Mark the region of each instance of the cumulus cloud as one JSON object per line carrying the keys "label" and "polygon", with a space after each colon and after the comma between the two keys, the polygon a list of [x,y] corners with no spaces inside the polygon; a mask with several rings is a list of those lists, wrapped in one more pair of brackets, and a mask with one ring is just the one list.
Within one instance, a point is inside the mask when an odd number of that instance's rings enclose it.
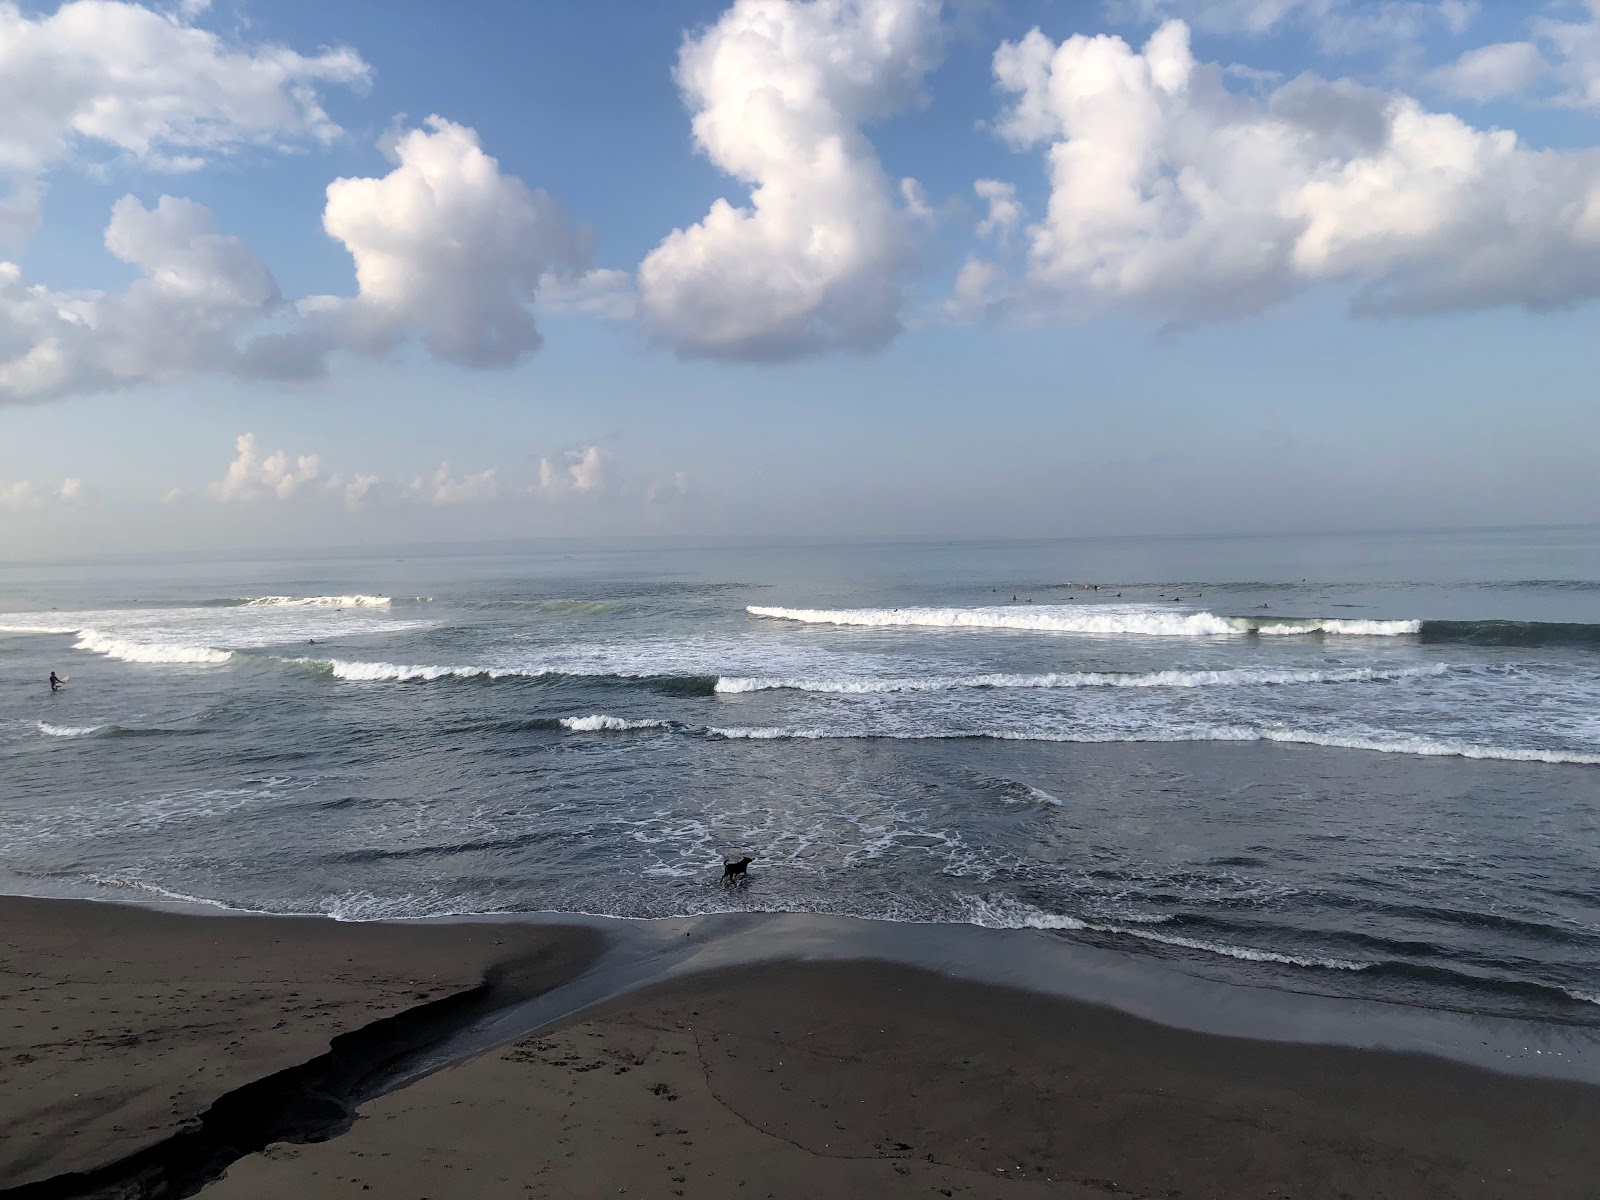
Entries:
{"label": "cumulus cloud", "polygon": [[1029,229],[1029,290],[1083,308],[1122,303],[1180,322],[1250,314],[1304,287],[1329,280],[1351,283],[1356,312],[1416,312],[1518,305],[1540,310],[1600,295],[1600,151],[1531,151],[1510,131],[1480,131],[1452,115],[1428,111],[1411,96],[1306,75],[1261,96],[1230,93],[1219,67],[1196,62],[1182,21],[1161,26],[1139,51],[1117,37],[1076,35],[1057,45],[1037,30],[997,51],[993,64],[1000,87],[1016,98],[997,126],[1016,147],[1043,147],[1052,188],[1046,216]]}
{"label": "cumulus cloud", "polygon": [[436,118],[394,139],[395,170],[380,178],[341,178],[329,186],[324,226],[350,250],[356,268],[356,295],[286,300],[265,264],[244,241],[219,231],[210,210],[190,200],[163,196],[151,210],[129,195],[116,202],[104,237],[107,249],[141,275],[121,293],[63,292],[26,280],[17,264],[0,262],[0,403],[35,401],[160,381],[196,373],[223,373],[245,378],[291,380],[319,377],[333,352],[381,353],[414,334],[436,358],[468,367],[505,367],[520,361],[541,345],[531,308],[540,285],[561,284],[572,310],[615,316],[632,308],[632,286],[623,272],[583,272],[591,235],[572,226],[556,201],[501,171],[470,129]]}
{"label": "cumulus cloud", "polygon": [[541,342],[530,307],[543,277],[581,274],[589,258],[592,236],[573,227],[562,207],[548,194],[502,172],[471,129],[431,115],[422,128],[406,131],[391,142],[395,169],[381,178],[341,178],[328,185],[323,223],[327,232],[346,246],[354,261],[359,294],[351,301],[323,308],[344,343],[376,352],[414,330],[434,357],[473,368],[510,366],[538,349]]}
{"label": "cumulus cloud", "polygon": [[63,293],[26,281],[16,264],[0,262],[0,402],[42,400],[82,391],[104,390],[204,371],[240,372],[246,365],[236,342],[242,333],[278,309],[283,299],[270,272],[242,240],[219,232],[210,210],[192,201],[163,196],[152,210],[128,195],[115,203],[105,235],[105,246],[116,257],[142,273],[124,293]]}
{"label": "cumulus cloud", "polygon": [[68,477],[56,488],[40,488],[26,480],[15,481],[9,484],[0,483],[0,510],[20,511],[41,509],[53,506],[70,506],[79,503],[83,498],[82,480],[75,477]]}
{"label": "cumulus cloud", "polygon": [[304,455],[293,458],[281,450],[262,456],[254,433],[246,433],[235,439],[236,456],[229,466],[224,479],[210,486],[212,495],[222,502],[246,502],[264,499],[287,500],[302,488],[315,482],[320,475],[320,460],[318,454]]}
{"label": "cumulus cloud", "polygon": [[479,473],[453,477],[448,463],[442,463],[431,476],[421,476],[413,481],[408,491],[409,497],[437,506],[445,506],[479,502],[492,499],[498,494],[497,471],[491,467]]}
{"label": "cumulus cloud", "polygon": [[1491,44],[1466,51],[1451,63],[1430,72],[1426,80],[1434,89],[1447,96],[1481,102],[1521,93],[1546,73],[1547,65],[1538,47],[1528,41]]}
{"label": "cumulus cloud", "polygon": [[328,491],[341,496],[346,508],[352,511],[360,510],[380,483],[379,477],[374,474],[355,473],[349,476],[335,474],[328,479],[325,485]]}
{"label": "cumulus cloud", "polygon": [[539,462],[539,478],[537,490],[549,494],[568,492],[583,495],[595,495],[604,490],[609,482],[612,458],[610,453],[596,444],[565,451],[558,459],[541,458]]}
{"label": "cumulus cloud", "polygon": [[48,15],[30,16],[11,0],[0,0],[0,180],[0,221],[27,229],[37,222],[41,177],[51,166],[70,157],[91,162],[129,160],[149,169],[191,171],[215,156],[250,146],[283,148],[307,141],[328,143],[341,132],[321,104],[319,89],[329,86],[366,88],[371,68],[352,50],[337,47],[306,56],[281,46],[235,44],[189,23],[203,8],[188,1],[174,13],[161,13],[123,0],[70,0]]}
{"label": "cumulus cloud", "polygon": [[903,276],[912,264],[915,246],[906,211],[862,129],[864,123],[892,114],[912,102],[941,51],[937,0],[736,0],[717,22],[682,47],[675,77],[691,112],[695,143],[715,165],[750,188],[747,205],[717,199],[701,223],[672,232],[639,266],[641,312],[648,330],[683,354],[742,359],[785,359],[838,347],[868,350],[882,346],[899,331]]}
{"label": "cumulus cloud", "polygon": [[1583,20],[1563,20],[1546,17],[1534,21],[1534,36],[1547,48],[1556,65],[1554,70],[1563,85],[1558,100],[1576,107],[1600,108],[1600,0],[1585,0],[1583,8],[1587,15]]}

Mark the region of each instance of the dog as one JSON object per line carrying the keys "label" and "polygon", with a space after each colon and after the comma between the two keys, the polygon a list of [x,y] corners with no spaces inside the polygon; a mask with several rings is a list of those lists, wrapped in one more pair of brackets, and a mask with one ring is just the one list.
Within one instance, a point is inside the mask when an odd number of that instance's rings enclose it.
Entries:
{"label": "dog", "polygon": [[748,855],[738,859],[725,858],[722,879],[724,883],[729,885],[742,884],[748,880],[747,869],[752,860]]}

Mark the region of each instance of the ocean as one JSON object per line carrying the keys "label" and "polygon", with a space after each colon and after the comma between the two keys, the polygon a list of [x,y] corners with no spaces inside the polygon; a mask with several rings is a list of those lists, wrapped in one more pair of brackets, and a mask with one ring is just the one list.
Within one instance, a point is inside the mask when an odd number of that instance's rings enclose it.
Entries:
{"label": "ocean", "polygon": [[[1587,1026],[1600,1025],[1600,527],[1275,538],[753,543],[739,541],[560,543],[225,558],[0,565],[0,891],[194,903],[353,920],[506,912],[568,912],[643,919],[755,909],[1030,930],[1253,985]],[[724,854],[754,856],[747,887],[720,885]]]}

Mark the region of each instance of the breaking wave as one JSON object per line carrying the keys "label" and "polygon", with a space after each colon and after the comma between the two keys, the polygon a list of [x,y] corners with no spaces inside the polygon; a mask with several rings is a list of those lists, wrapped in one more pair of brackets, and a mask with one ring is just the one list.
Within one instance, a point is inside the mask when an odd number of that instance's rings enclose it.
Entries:
{"label": "breaking wave", "polygon": [[775,677],[719,677],[714,688],[719,693],[742,693],[786,689],[811,692],[857,694],[955,690],[971,688],[1020,689],[1091,688],[1181,688],[1374,682],[1444,674],[1449,668],[1441,663],[1424,667],[1383,669],[1373,668],[1279,670],[1247,668],[1197,671],[1170,670],[1154,672],[1076,672],[1033,674],[993,674],[892,679],[835,680]]}
{"label": "breaking wave", "polygon": [[229,661],[233,656],[232,652],[211,647],[140,642],[126,640],[91,629],[79,630],[75,649],[89,651],[127,662],[159,664],[217,664]]}
{"label": "breaking wave", "polygon": [[1248,634],[1326,634],[1372,636],[1392,636],[1419,633],[1422,621],[1382,621],[1310,618],[1304,619],[1240,617],[1225,617],[1209,612],[1164,611],[1147,605],[1009,605],[965,608],[929,607],[842,609],[804,609],[747,605],[750,615],[816,624],[880,627],[1003,629],[1103,635],[1206,637]]}
{"label": "breaking wave", "polygon": [[710,736],[731,739],[768,740],[846,740],[880,738],[892,740],[942,740],[983,739],[1091,744],[1154,742],[1243,742],[1264,741],[1433,757],[1445,757],[1568,765],[1600,765],[1600,755],[1561,750],[1490,746],[1411,735],[1364,736],[1266,727],[1220,726],[1175,728],[1169,731],[1095,733],[1075,731],[974,729],[900,732],[872,731],[844,731],[819,728],[781,727],[710,727],[703,731]]}
{"label": "breaking wave", "polygon": [[859,609],[806,609],[760,606],[746,606],[751,615],[806,623],[877,627],[916,627],[1004,629],[1099,634],[1135,634],[1177,636],[1206,636],[1227,635],[1240,632],[1212,613],[1168,613],[1131,606],[1029,605],[1025,606],[869,608]]}
{"label": "breaking wave", "polygon": [[562,718],[559,723],[561,727],[574,732],[616,732],[668,727],[668,722],[657,720],[632,720],[601,714],[592,714],[587,716]]}
{"label": "breaking wave", "polygon": [[358,594],[348,595],[327,595],[300,597],[292,596],[269,596],[236,598],[221,603],[246,607],[267,606],[280,606],[297,607],[304,606],[327,607],[390,607],[392,602],[392,597]]}
{"label": "breaking wave", "polygon": [[285,660],[315,671],[325,672],[337,679],[355,682],[430,682],[442,680],[522,680],[552,682],[570,679],[598,682],[607,680],[648,685],[659,690],[685,695],[712,695],[716,682],[716,676],[631,674],[609,670],[582,671],[570,665],[558,667],[525,666],[517,667],[498,667],[483,665],[452,666],[305,658]]}
{"label": "breaking wave", "polygon": [[1425,643],[1460,643],[1503,646],[1584,645],[1600,647],[1600,624],[1495,620],[1467,621],[1403,619],[1392,620],[1254,615],[1223,616],[1206,611],[1182,612],[1146,605],[1006,605],[1002,606],[822,609],[746,606],[750,615],[805,623],[888,628],[901,627],[1015,630],[1086,634],[1190,637],[1260,636],[1285,637],[1316,635],[1374,637],[1418,636]]}
{"label": "breaking wave", "polygon": [[1228,624],[1242,632],[1268,636],[1301,635],[1319,633],[1346,636],[1395,636],[1419,634],[1425,623],[1418,620],[1379,620],[1328,618],[1275,618],[1233,617],[1226,619]]}
{"label": "breaking wave", "polygon": [[465,666],[461,667],[399,664],[384,662],[369,662],[332,659],[297,658],[289,661],[327,672],[337,679],[362,682],[389,682],[432,681],[449,678],[469,679],[474,678],[494,679],[517,676],[538,677],[552,672]]}
{"label": "breaking wave", "polygon": [[40,732],[52,737],[65,738],[76,738],[92,735],[108,727],[104,725],[84,726],[60,726],[42,722],[36,722],[36,726]]}

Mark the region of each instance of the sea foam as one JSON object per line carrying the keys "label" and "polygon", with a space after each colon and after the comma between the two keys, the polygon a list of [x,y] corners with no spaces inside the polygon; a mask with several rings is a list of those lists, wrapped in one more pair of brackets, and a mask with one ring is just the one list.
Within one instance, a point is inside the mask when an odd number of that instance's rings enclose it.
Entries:
{"label": "sea foam", "polygon": [[646,719],[636,720],[625,719],[603,714],[593,714],[583,717],[561,718],[559,723],[565,729],[575,732],[611,732],[630,731],[665,727],[669,724],[663,721]]}
{"label": "sea foam", "polygon": [[266,596],[241,598],[240,604],[247,607],[263,606],[284,607],[390,607],[392,597],[354,594],[350,595],[292,596]]}
{"label": "sea foam", "polygon": [[750,615],[807,623],[855,626],[1015,630],[1104,635],[1188,637],[1236,636],[1243,634],[1287,635],[1398,636],[1421,632],[1421,620],[1358,620],[1327,618],[1226,617],[1207,611],[1189,612],[1146,605],[1025,605],[835,609],[810,609],[747,605]]}
{"label": "sea foam", "polygon": [[1169,670],[1142,673],[1082,672],[917,677],[893,679],[847,679],[837,680],[777,677],[720,677],[714,689],[725,694],[786,689],[818,693],[863,694],[971,689],[1144,688],[1194,688],[1214,686],[1247,686],[1375,682],[1443,674],[1449,668],[1441,663],[1416,668],[1280,669]]}
{"label": "sea foam", "polygon": [[930,729],[923,731],[836,730],[798,727],[707,727],[703,732],[709,736],[738,740],[846,740],[881,738],[889,740],[950,740],[973,739],[1090,744],[1116,743],[1239,742],[1265,741],[1431,757],[1445,757],[1567,765],[1600,765],[1600,755],[1564,750],[1494,746],[1404,734],[1352,734],[1250,726],[1189,726],[1136,732],[1055,731],[1046,729]]}
{"label": "sea foam", "polygon": [[1190,637],[1235,635],[1241,632],[1224,619],[1208,612],[1166,612],[1139,606],[1028,605],[1024,606],[867,608],[855,609],[809,609],[747,605],[750,615],[807,623],[855,626],[1026,630],[1088,634],[1125,634]]}
{"label": "sea foam", "polygon": [[207,646],[177,645],[134,641],[120,638],[92,629],[82,629],[73,648],[92,652],[127,662],[160,664],[217,664],[229,661],[232,657],[232,652]]}

